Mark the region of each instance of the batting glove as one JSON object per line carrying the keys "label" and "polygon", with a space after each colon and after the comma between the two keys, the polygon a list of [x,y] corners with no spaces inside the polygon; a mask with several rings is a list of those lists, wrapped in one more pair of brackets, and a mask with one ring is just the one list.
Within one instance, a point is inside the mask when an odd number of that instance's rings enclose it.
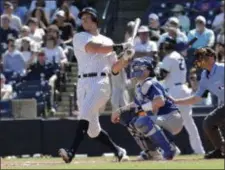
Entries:
{"label": "batting glove", "polygon": [[123,57],[124,60],[127,61],[132,59],[135,53],[135,50],[131,48],[126,50],[125,51],[122,57]]}

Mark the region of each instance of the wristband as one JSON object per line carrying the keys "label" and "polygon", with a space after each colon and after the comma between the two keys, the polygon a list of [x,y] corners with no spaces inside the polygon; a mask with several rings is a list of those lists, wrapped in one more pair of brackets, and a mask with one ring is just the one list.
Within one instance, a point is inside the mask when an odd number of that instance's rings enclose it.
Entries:
{"label": "wristband", "polygon": [[112,46],[114,52],[115,50],[116,54],[120,54],[122,52],[124,48],[123,49],[123,45],[119,44],[116,44]]}
{"label": "wristband", "polygon": [[152,109],[152,102],[148,102],[146,103],[141,106],[144,111],[151,111]]}

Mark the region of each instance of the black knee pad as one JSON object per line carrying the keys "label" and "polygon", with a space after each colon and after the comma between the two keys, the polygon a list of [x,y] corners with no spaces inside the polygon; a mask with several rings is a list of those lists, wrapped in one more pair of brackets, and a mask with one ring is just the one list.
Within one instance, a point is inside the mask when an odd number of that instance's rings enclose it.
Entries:
{"label": "black knee pad", "polygon": [[81,133],[86,134],[89,126],[89,122],[86,120],[79,120],[77,129],[77,133]]}

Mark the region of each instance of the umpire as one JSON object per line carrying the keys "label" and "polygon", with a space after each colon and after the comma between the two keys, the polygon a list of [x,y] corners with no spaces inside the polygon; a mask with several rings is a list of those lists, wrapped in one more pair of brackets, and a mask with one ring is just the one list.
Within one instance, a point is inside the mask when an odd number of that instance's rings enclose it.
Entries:
{"label": "umpire", "polygon": [[220,102],[219,106],[214,110],[204,119],[203,123],[203,127],[204,131],[209,139],[213,145],[215,149],[211,151],[205,155],[205,159],[224,158],[225,151],[224,149],[225,145],[224,138],[220,132],[221,126],[225,125],[225,118],[224,95],[224,63],[218,63],[214,60],[216,60],[216,55],[215,51],[208,47],[204,47],[196,50],[194,55],[196,59],[195,65],[199,68],[203,69],[199,86],[196,94],[190,97],[182,99],[174,99],[174,102],[181,105],[194,104],[199,102],[202,98],[206,97],[208,92],[210,92],[217,96]]}

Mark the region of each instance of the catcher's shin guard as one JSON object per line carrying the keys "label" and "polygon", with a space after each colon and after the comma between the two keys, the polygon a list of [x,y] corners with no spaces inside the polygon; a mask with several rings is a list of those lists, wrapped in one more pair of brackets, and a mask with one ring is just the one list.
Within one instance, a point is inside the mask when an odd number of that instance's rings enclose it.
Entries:
{"label": "catcher's shin guard", "polygon": [[172,159],[175,155],[175,149],[171,144],[165,135],[160,128],[156,125],[154,123],[148,116],[144,116],[138,118],[135,123],[135,127],[137,128],[139,132],[143,133],[145,136],[150,138],[154,144],[158,145],[163,151],[163,157],[166,159]]}

